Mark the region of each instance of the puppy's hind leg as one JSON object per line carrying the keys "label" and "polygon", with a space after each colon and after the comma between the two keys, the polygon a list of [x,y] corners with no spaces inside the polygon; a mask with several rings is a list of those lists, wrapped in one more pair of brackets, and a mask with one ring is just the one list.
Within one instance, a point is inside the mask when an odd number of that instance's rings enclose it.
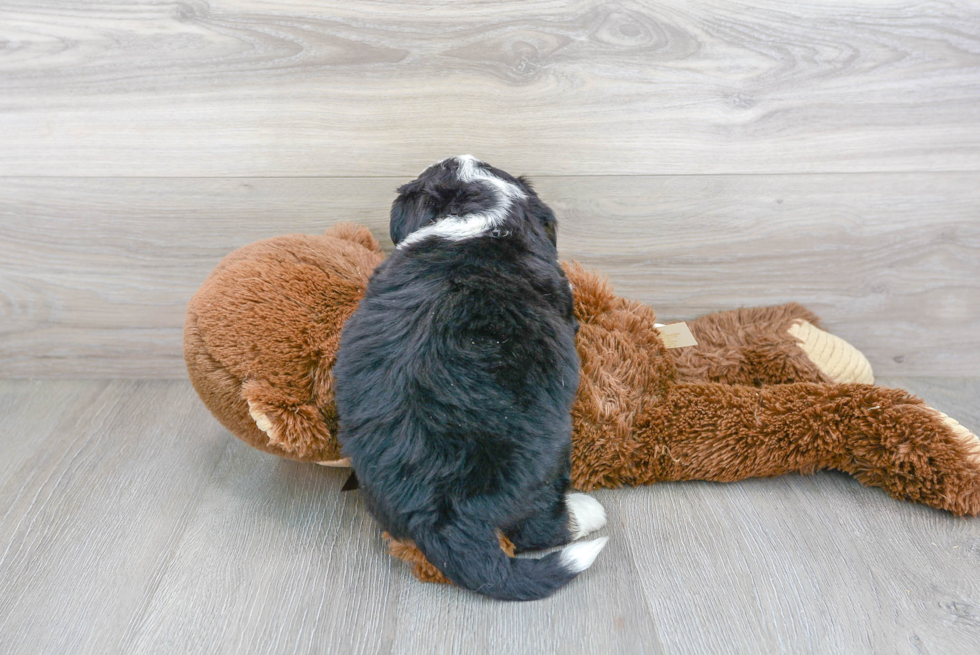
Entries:
{"label": "puppy's hind leg", "polygon": [[584,494],[576,493],[567,494],[562,491],[550,495],[548,504],[543,510],[527,518],[506,534],[514,544],[518,552],[543,549],[565,544],[578,539],[604,526],[606,522],[605,512],[601,505],[593,498]]}
{"label": "puppy's hind leg", "polygon": [[579,539],[605,526],[606,522],[606,517],[604,509],[600,503],[589,495],[578,493],[571,493],[566,496],[565,500],[570,516],[570,529],[572,533],[572,539]]}

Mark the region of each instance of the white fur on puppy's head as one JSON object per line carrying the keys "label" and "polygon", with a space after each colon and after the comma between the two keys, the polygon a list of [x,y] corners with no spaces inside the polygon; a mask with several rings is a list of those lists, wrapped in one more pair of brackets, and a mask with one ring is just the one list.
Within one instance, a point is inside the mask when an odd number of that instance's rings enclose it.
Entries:
{"label": "white fur on puppy's head", "polygon": [[392,238],[399,250],[429,237],[437,237],[453,241],[486,236],[503,225],[515,201],[526,200],[528,195],[520,184],[496,175],[488,165],[471,155],[460,155],[440,162],[428,168],[413,182],[400,188],[399,195],[392,207]]}

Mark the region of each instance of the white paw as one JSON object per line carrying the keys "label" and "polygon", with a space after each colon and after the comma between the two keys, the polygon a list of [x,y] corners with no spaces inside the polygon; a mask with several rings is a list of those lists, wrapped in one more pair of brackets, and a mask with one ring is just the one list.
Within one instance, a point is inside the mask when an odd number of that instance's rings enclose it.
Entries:
{"label": "white paw", "polygon": [[565,501],[570,517],[570,529],[573,540],[579,539],[590,533],[603,527],[606,523],[605,511],[599,502],[587,495],[579,493],[571,493],[566,496]]}
{"label": "white paw", "polygon": [[573,544],[563,549],[561,553],[561,559],[568,570],[578,573],[583,571],[589,568],[608,541],[608,537],[602,537],[591,541]]}

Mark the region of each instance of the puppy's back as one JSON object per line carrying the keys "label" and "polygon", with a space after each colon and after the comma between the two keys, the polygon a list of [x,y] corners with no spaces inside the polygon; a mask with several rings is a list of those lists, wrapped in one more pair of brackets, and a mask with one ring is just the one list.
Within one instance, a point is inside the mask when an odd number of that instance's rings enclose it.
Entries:
{"label": "puppy's back", "polygon": [[[369,509],[395,538],[412,539],[432,563],[457,584],[497,598],[530,599],[546,596],[589,566],[605,540],[573,545],[539,560],[509,559],[498,546],[497,529],[512,529],[543,510],[529,501],[539,497],[549,508],[541,517],[565,517],[564,498],[570,469],[571,409],[579,378],[571,291],[557,261],[553,215],[526,182],[464,156],[429,168],[417,181],[402,188],[392,210],[392,236],[397,248],[370,280],[365,298],[344,330],[334,372],[343,454],[351,458]],[[553,519],[566,542],[564,518]]]}

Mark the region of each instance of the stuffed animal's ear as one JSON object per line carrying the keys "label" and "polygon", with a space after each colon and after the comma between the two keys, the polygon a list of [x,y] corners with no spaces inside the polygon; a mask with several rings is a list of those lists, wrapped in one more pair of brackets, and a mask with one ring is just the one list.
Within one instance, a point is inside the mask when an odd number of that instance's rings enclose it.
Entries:
{"label": "stuffed animal's ear", "polygon": [[413,232],[435,220],[436,216],[436,208],[429,195],[424,192],[418,183],[410,183],[398,188],[398,196],[393,203],[391,208],[389,229],[392,242],[397,246],[399,242]]}
{"label": "stuffed animal's ear", "polygon": [[328,236],[352,242],[359,244],[373,252],[381,252],[380,245],[369,229],[363,226],[354,223],[344,222],[335,225],[327,229],[324,234]]}

